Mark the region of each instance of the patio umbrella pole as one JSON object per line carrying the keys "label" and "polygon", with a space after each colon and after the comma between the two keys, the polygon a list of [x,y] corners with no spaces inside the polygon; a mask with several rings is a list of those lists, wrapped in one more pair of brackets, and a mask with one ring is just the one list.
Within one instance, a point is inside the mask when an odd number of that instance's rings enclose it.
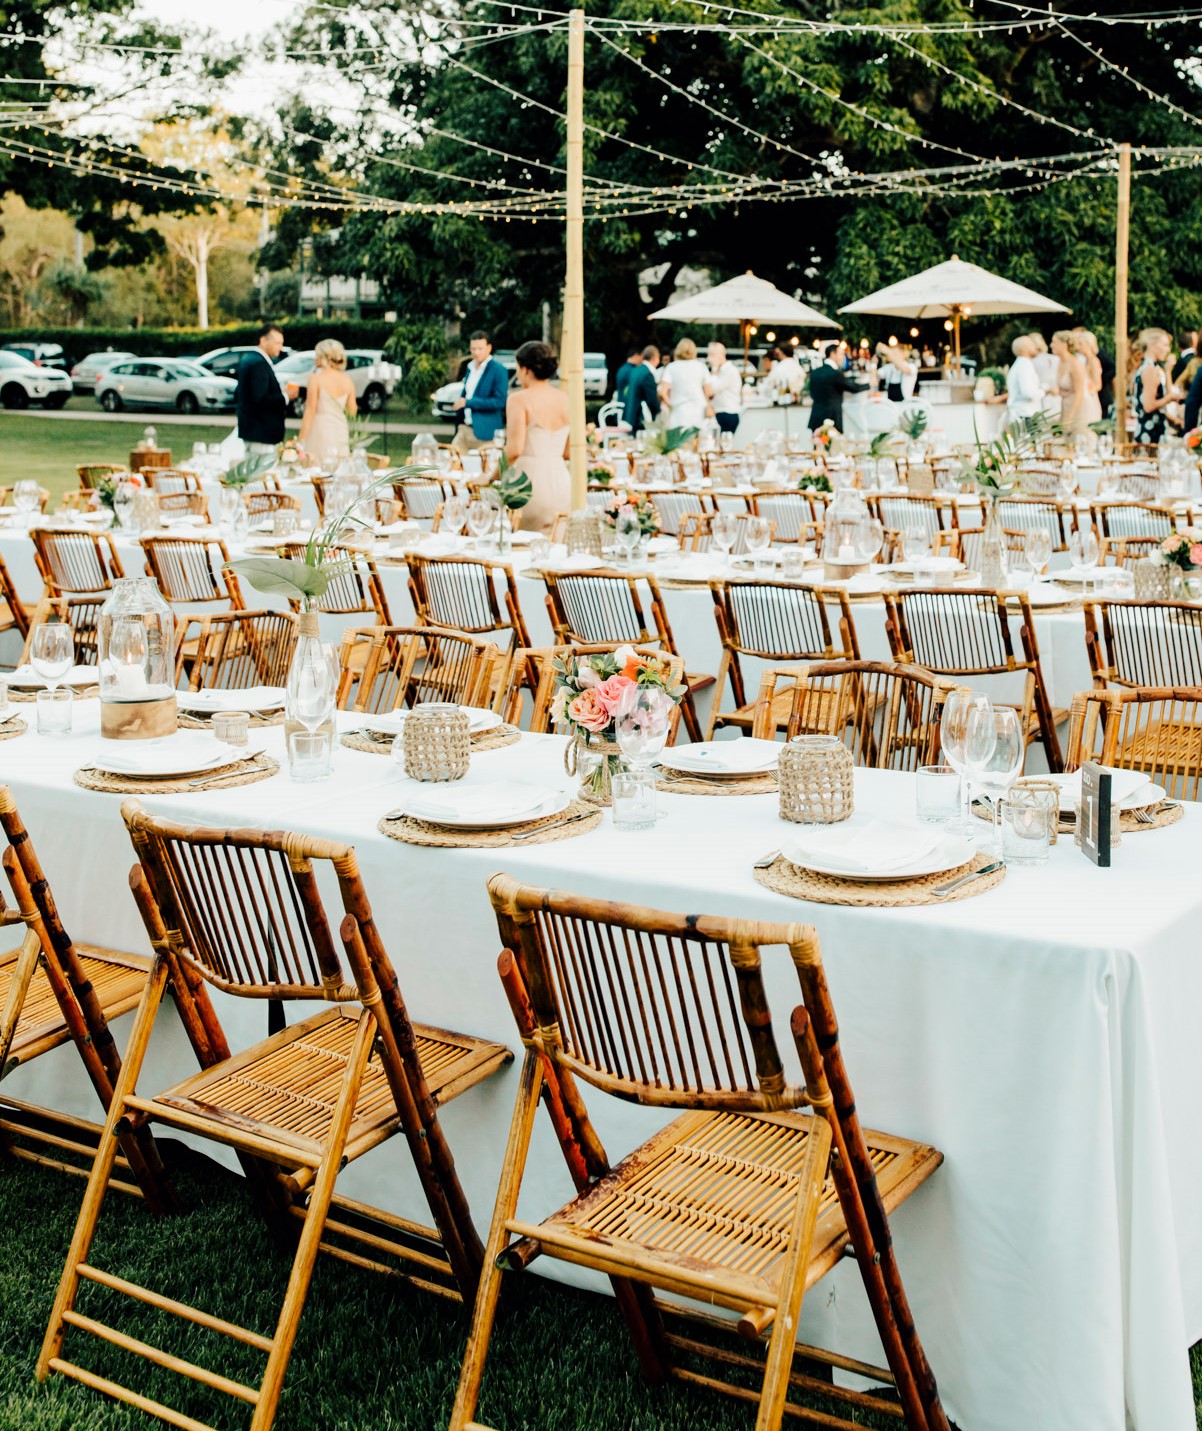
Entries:
{"label": "patio umbrella pole", "polygon": [[1129,249],[1131,149],[1128,143],[1118,145],[1118,181],[1116,235],[1115,318],[1114,439],[1116,452],[1127,440],[1127,373],[1129,348],[1128,325],[1128,263]]}
{"label": "patio umbrella pole", "polygon": [[583,118],[585,13],[579,7],[570,13],[569,26],[566,124],[566,264],[564,302],[564,373],[569,404],[569,461],[571,481],[571,504],[573,511],[585,509],[587,501],[587,450],[583,358],[584,329],[583,302]]}

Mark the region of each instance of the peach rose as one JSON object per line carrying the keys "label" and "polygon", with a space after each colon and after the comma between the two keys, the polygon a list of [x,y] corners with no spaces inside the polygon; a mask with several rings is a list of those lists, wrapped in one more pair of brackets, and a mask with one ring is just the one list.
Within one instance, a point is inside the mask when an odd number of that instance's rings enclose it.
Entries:
{"label": "peach rose", "polygon": [[1202,567],[1202,543],[1194,543],[1189,550],[1189,558],[1190,564],[1196,567]]}
{"label": "peach rose", "polygon": [[586,689],[574,698],[568,707],[568,715],[574,723],[593,733],[599,733],[609,725],[611,717],[608,709],[595,689]]}
{"label": "peach rose", "polygon": [[616,674],[611,676],[595,688],[595,693],[598,698],[605,706],[611,717],[616,715],[626,691],[630,689],[635,683],[631,678],[623,674]]}

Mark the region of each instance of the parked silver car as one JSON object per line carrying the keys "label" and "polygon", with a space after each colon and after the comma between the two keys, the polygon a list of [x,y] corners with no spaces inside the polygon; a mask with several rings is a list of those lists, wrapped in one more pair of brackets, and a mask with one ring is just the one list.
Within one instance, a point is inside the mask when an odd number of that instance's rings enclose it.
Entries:
{"label": "parked silver car", "polygon": [[72,392],[72,381],[66,373],[54,368],[36,366],[30,361],[14,352],[0,350],[0,403],[6,408],[24,409],[34,402],[51,409],[63,408]]}
{"label": "parked silver car", "polygon": [[[347,371],[352,380],[360,412],[373,413],[380,411],[402,377],[402,366],[386,359],[383,350],[365,350],[349,349],[347,353]],[[276,364],[276,372],[289,400],[289,410],[293,416],[302,416],[304,409],[308,377],[315,367],[314,351],[310,350],[293,353]]]}
{"label": "parked silver car", "polygon": [[149,407],[193,414],[203,410],[228,410],[235,405],[236,383],[233,379],[215,376],[195,362],[179,359],[147,359],[143,358],[119,363],[107,369],[96,383],[95,392],[96,400],[106,411],[115,412],[125,407]]}
{"label": "parked silver car", "polygon": [[76,392],[93,391],[100,376],[110,367],[120,362],[134,359],[136,355],[130,351],[107,351],[90,353],[72,368],[70,374]]}

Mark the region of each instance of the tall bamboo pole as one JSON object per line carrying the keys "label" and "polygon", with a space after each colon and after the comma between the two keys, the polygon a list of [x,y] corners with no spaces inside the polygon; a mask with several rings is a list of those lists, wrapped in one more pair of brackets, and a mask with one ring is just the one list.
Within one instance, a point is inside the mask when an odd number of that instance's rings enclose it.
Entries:
{"label": "tall bamboo pole", "polygon": [[1128,276],[1130,209],[1131,147],[1127,142],[1118,145],[1118,188],[1116,234],[1115,313],[1115,376],[1114,385],[1115,443],[1116,449],[1127,440],[1127,374],[1129,345],[1128,330]]}
{"label": "tall bamboo pole", "polygon": [[583,227],[583,119],[585,14],[579,7],[570,13],[569,28],[566,127],[566,266],[564,302],[563,366],[569,404],[571,500],[573,510],[583,510],[587,503],[587,454],[585,400],[583,372],[584,328]]}

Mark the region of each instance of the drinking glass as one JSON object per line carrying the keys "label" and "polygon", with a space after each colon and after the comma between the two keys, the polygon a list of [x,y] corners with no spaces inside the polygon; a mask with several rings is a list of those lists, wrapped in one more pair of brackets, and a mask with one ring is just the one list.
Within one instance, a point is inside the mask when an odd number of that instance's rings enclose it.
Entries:
{"label": "drinking glass", "polygon": [[530,556],[531,564],[536,567],[540,566],[550,555],[552,544],[548,537],[540,535],[533,538],[528,545],[527,549]]}
{"label": "drinking glass", "polygon": [[440,530],[456,536],[462,531],[468,510],[467,500],[461,496],[451,496],[444,501]]}
{"label": "drinking glass", "polygon": [[492,528],[495,515],[495,509],[487,502],[477,499],[468,505],[466,514],[468,529],[478,549]]}
{"label": "drinking glass", "polygon": [[662,753],[670,730],[674,703],[664,690],[656,686],[632,685],[625,690],[617,708],[615,726],[616,738],[626,762],[636,765],[647,765]]}
{"label": "drinking glass", "polygon": [[332,743],[331,734],[328,730],[314,731],[292,731],[288,738],[289,774],[294,781],[305,783],[327,778],[332,772]]}
{"label": "drinking glass", "polygon": [[654,828],[657,816],[656,788],[654,773],[647,767],[633,766],[621,769],[613,775],[611,789],[613,828],[622,831],[640,831]]}
{"label": "drinking glass", "polygon": [[1070,564],[1074,572],[1082,582],[1083,592],[1088,590],[1086,572],[1096,567],[1099,549],[1097,538],[1091,528],[1082,528],[1072,533],[1069,540],[1069,552]]}
{"label": "drinking glass", "polygon": [[74,647],[73,632],[70,626],[62,622],[46,622],[35,627],[31,643],[30,660],[34,668],[46,681],[48,690],[55,691],[59,682],[70,670],[74,662]]}
{"label": "drinking glass", "polygon": [[15,509],[27,518],[39,509],[40,502],[40,493],[39,484],[33,479],[20,479],[13,485],[13,504]]}
{"label": "drinking glass", "polygon": [[718,510],[713,516],[711,526],[711,534],[712,544],[721,554],[724,562],[728,560],[737,536],[738,527],[736,514]]}
{"label": "drinking glass", "polygon": [[930,541],[928,533],[920,528],[908,527],[901,531],[901,545],[903,558],[908,562],[915,562],[929,552]]}
{"label": "drinking glass", "polygon": [[1024,557],[1031,570],[1033,582],[1037,581],[1046,567],[1052,551],[1052,541],[1050,532],[1046,528],[1040,527],[1028,531],[1024,539]]}
{"label": "drinking glass", "polygon": [[971,781],[991,799],[993,824],[993,853],[998,859],[1002,857],[1001,801],[1021,772],[1025,753],[1025,740],[1018,712],[1009,706],[992,706],[985,710],[977,709],[970,716],[966,732],[966,753]]}
{"label": "drinking glass", "polygon": [[752,559],[753,565],[758,564],[761,556],[769,547],[771,536],[771,522],[767,517],[751,515],[745,519],[746,548]]}
{"label": "drinking glass", "polygon": [[53,735],[70,733],[72,724],[73,694],[70,688],[54,688],[38,691],[36,697],[36,726],[39,735]]}
{"label": "drinking glass", "polygon": [[959,815],[960,778],[954,767],[949,764],[920,766],[916,772],[915,791],[916,814],[919,821],[928,824],[953,825],[957,822]]}
{"label": "drinking glass", "polygon": [[799,546],[785,546],[781,554],[781,574],[787,581],[798,581],[804,578],[807,559],[804,549]]}
{"label": "drinking glass", "polygon": [[1023,782],[1016,782],[999,804],[1002,833],[1002,853],[1007,862],[1021,865],[1046,863],[1049,857],[1050,845],[1055,841],[1059,817],[1059,792],[1055,787],[1025,786]]}
{"label": "drinking glass", "polygon": [[970,718],[974,711],[990,709],[990,702],[985,695],[969,690],[955,690],[946,698],[941,719],[941,745],[944,758],[960,776],[960,811],[959,830],[966,837],[970,837],[976,829],[971,814],[968,781],[967,731]]}
{"label": "drinking glass", "polygon": [[632,509],[621,509],[615,519],[615,538],[626,562],[632,562],[642,534],[638,516]]}

